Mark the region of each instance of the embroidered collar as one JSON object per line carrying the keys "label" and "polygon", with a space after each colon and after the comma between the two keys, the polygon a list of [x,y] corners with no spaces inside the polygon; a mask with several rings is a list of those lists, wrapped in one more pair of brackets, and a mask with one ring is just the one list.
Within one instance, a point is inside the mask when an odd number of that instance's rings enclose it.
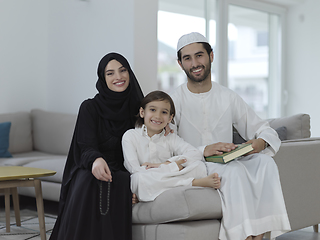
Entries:
{"label": "embroidered collar", "polygon": [[[144,136],[150,138],[147,131],[147,127],[143,124],[141,128],[141,132],[142,136]],[[156,138],[160,138],[160,137],[164,136],[165,132],[165,130],[164,128],[161,132],[161,133],[153,135],[151,138],[152,139]]]}

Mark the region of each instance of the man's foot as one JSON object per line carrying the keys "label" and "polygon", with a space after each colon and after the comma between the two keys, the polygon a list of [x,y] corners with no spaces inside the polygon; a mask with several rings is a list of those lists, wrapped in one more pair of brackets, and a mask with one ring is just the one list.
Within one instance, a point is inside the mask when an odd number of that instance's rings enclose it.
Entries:
{"label": "man's foot", "polygon": [[218,174],[217,173],[213,173],[206,177],[199,179],[194,179],[192,183],[193,186],[210,187],[217,189],[221,188],[220,187],[220,178]]}

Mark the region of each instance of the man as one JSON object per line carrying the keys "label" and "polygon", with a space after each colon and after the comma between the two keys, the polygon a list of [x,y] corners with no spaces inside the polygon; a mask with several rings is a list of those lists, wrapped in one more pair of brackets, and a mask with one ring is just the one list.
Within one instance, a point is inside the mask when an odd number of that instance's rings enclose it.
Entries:
{"label": "man", "polygon": [[225,164],[206,162],[209,174],[216,172],[221,176],[220,194],[222,202],[223,217],[219,235],[219,239],[238,240],[252,239],[261,240],[265,232],[271,231],[272,238],[290,230],[290,224],[288,219],[284,201],[277,167],[272,157],[278,150],[281,143],[276,132],[271,128],[267,122],[260,119],[248,105],[235,93],[229,89],[211,81],[211,65],[214,56],[210,45],[205,37],[198,33],[191,33],[183,36],[179,39],[177,47],[178,63],[187,75],[187,82],[178,87],[172,95],[176,109],[176,116],[175,120],[178,134],[188,142],[202,150],[204,156],[218,155],[235,149],[236,145],[232,143],[233,133],[233,127],[237,129],[240,135],[251,143],[254,150],[244,157]]}

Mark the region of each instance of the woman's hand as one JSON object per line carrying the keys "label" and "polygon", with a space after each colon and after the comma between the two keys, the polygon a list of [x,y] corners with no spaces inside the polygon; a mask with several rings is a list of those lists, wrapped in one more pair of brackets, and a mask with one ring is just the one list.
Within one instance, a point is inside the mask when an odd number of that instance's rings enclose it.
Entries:
{"label": "woman's hand", "polygon": [[109,168],[107,163],[106,162],[103,158],[98,158],[93,162],[92,169],[92,173],[98,180],[105,181],[109,182],[108,181],[112,182],[112,177],[111,172]]}

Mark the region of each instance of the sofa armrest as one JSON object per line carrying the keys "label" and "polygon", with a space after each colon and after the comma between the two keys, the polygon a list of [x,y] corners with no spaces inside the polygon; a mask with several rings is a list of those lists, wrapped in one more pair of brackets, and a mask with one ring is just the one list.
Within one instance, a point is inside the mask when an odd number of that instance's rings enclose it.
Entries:
{"label": "sofa armrest", "polygon": [[280,178],[289,218],[292,230],[295,230],[314,225],[320,223],[320,207],[319,203],[320,195],[320,139],[318,138],[305,138],[307,139],[287,141],[282,142],[280,149],[274,158],[278,166],[280,174]]}

